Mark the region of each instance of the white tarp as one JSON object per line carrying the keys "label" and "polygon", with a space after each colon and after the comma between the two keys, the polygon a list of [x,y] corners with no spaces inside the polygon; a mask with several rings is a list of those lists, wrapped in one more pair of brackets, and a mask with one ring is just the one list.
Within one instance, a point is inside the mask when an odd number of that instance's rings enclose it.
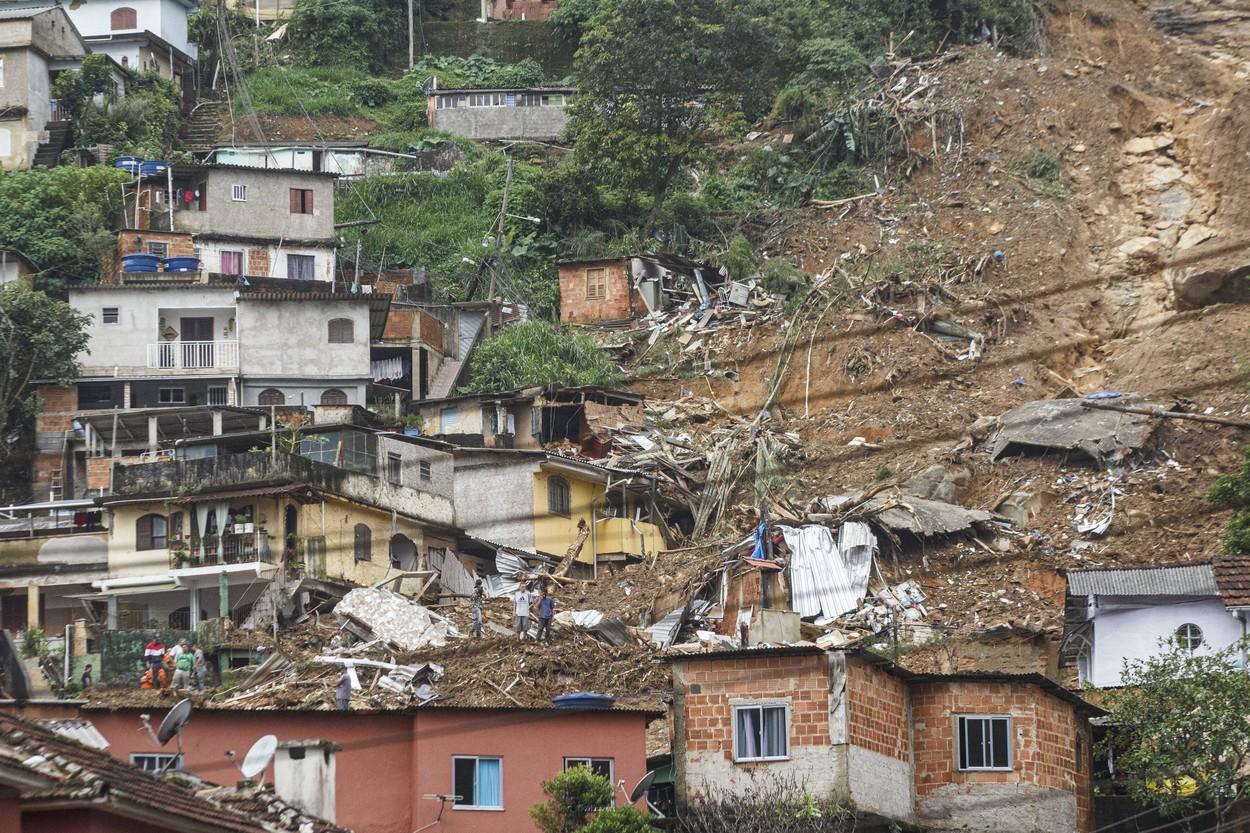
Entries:
{"label": "white tarp", "polygon": [[863,523],[848,523],[843,526],[840,536],[847,547],[844,553],[826,526],[813,524],[797,527],[780,527],[791,554],[790,574],[792,607],[803,617],[820,617],[829,620],[856,609],[867,593],[867,584],[876,539]]}

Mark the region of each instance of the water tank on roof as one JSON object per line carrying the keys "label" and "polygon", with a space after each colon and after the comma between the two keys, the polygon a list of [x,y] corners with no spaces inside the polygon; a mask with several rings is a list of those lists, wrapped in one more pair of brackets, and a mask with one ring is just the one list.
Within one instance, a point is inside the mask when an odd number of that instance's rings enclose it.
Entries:
{"label": "water tank on roof", "polygon": [[556,709],[611,709],[615,702],[614,695],[590,692],[573,692],[552,698]]}
{"label": "water tank on roof", "polygon": [[137,253],[122,256],[122,272],[147,273],[153,273],[159,271],[158,266],[160,259],[155,255],[143,253]]}
{"label": "water tank on roof", "polygon": [[145,161],[140,164],[140,172],[142,176],[147,177],[159,175],[165,173],[168,167],[166,161]]}
{"label": "water tank on roof", "polygon": [[200,262],[198,258],[194,257],[183,256],[181,257],[170,257],[166,258],[161,261],[163,268],[165,272],[198,272],[200,268]]}
{"label": "water tank on roof", "polygon": [[114,163],[114,167],[124,170],[132,174],[137,174],[143,162],[140,158],[132,156],[121,156],[116,158]]}

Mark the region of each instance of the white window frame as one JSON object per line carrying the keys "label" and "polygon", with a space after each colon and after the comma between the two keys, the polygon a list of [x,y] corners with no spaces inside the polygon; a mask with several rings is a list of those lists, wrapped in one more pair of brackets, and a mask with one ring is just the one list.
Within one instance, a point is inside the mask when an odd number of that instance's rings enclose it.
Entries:
{"label": "white window frame", "polygon": [[[182,405],[186,404],[186,389],[183,387],[162,387],[158,389],[158,404],[165,405]],[[172,398],[168,401],[163,400],[166,392],[170,393]],[[180,399],[175,400],[171,395],[176,392],[180,394]]]}
{"label": "white window frame", "polygon": [[[737,703],[732,705],[731,713],[732,727],[732,743],[733,759],[735,763],[740,763],[783,761],[790,759],[791,743],[790,739],[791,727],[791,703],[783,701],[767,701],[763,702]],[[738,757],[738,712],[745,710],[761,710],[761,728],[763,725],[762,710],[768,708],[783,708],[785,715],[785,755],[778,756]],[[763,740],[761,731],[761,741]]]}
{"label": "white window frame", "polygon": [[455,795],[455,765],[457,760],[473,760],[475,764],[475,800],[477,796],[477,769],[476,762],[483,760],[499,760],[500,788],[500,805],[458,804],[453,800],[452,810],[501,812],[505,809],[503,802],[504,798],[503,769],[503,756],[483,755],[452,755],[451,791]]}
{"label": "white window frame", "polygon": [[402,485],[403,478],[402,473],[403,464],[401,455],[393,452],[388,452],[386,456],[386,478],[389,483],[393,485]]}
{"label": "white window frame", "polygon": [[233,183],[231,186],[231,200],[237,202],[244,202],[248,201],[248,185],[240,183]]}
{"label": "white window frame", "polygon": [[[1011,715],[1005,714],[959,714],[955,715],[955,767],[958,772],[977,772],[981,771],[1000,772],[1009,772],[1014,770],[1014,748],[1013,735],[1014,727]],[[964,742],[964,735],[966,731],[966,722],[970,720],[978,720],[985,721],[989,724],[996,720],[1005,720],[1007,725],[1007,766],[960,766],[963,755],[961,753]],[[992,730],[990,736],[991,761],[993,756],[992,749]]]}
{"label": "white window frame", "polygon": [[[130,753],[129,759],[130,764],[139,768],[146,772],[155,774],[163,770],[167,772],[175,772],[182,771],[183,767],[182,755],[175,753]],[[163,768],[172,761],[173,765],[168,769]]]}
{"label": "white window frame", "polygon": [[428,482],[432,480],[431,465],[429,461],[419,461],[418,465],[419,473],[419,478],[421,481]]}
{"label": "white window frame", "polygon": [[[120,323],[120,306],[107,306],[101,308],[101,325],[106,326],[118,326]],[[107,320],[110,316],[110,311],[112,311],[112,317],[115,319],[111,321]]]}

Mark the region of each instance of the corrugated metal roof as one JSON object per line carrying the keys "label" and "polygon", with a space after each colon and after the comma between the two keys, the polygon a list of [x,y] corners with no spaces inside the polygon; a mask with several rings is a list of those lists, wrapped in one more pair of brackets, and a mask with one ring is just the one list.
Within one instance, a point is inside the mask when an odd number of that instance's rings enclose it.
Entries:
{"label": "corrugated metal roof", "polygon": [[832,619],[856,609],[867,594],[867,583],[876,541],[868,526],[860,522],[850,522],[842,526],[841,538],[845,551],[835,542],[829,528],[819,525],[808,525],[800,527],[781,527],[791,554],[790,575],[792,607],[803,617],[821,616]]}
{"label": "corrugated metal roof", "polygon": [[61,736],[95,749],[104,750],[108,749],[110,743],[94,726],[90,720],[80,719],[42,719],[34,722],[51,730]]}
{"label": "corrugated metal roof", "polygon": [[1207,562],[1181,565],[1141,568],[1071,571],[1067,576],[1069,594],[1079,596],[1103,595],[1114,596],[1219,596],[1219,591],[1211,565]]}

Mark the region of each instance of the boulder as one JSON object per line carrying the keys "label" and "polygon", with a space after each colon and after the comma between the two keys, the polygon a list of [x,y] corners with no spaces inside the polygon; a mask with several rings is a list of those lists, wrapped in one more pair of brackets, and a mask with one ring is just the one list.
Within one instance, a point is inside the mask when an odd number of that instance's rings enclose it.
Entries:
{"label": "boulder", "polygon": [[1214,303],[1250,303],[1250,252],[1243,247],[1232,246],[1217,239],[1209,239],[1183,250],[1163,271],[1163,279],[1170,292],[1173,304],[1177,310],[1197,309]]}

